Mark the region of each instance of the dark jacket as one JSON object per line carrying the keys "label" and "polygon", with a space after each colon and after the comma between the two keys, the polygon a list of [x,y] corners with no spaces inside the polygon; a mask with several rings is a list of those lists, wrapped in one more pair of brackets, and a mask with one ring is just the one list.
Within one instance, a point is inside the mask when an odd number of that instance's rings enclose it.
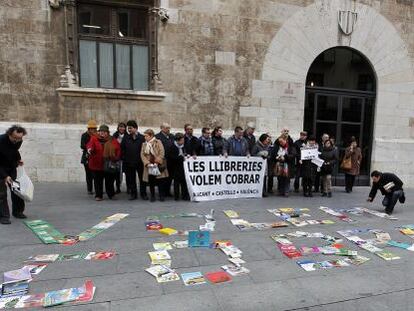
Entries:
{"label": "dark jacket", "polygon": [[179,180],[181,181],[185,180],[184,166],[183,162],[184,164],[185,157],[179,155],[179,148],[174,144],[173,144],[170,149],[170,164],[173,168],[171,177],[175,180]]}
{"label": "dark jacket", "polygon": [[[382,173],[380,178],[378,182],[373,184],[370,192],[369,195],[370,198],[374,199],[378,190],[380,190],[383,196],[384,195],[391,194],[395,191],[404,189],[403,188],[403,183],[395,174],[391,173]],[[395,185],[392,189],[391,187],[391,192],[387,192],[384,188],[384,186],[392,181]]]}
{"label": "dark jacket", "polygon": [[299,162],[301,159],[301,148],[305,146],[307,142],[307,140],[301,140],[299,139],[294,142],[294,146],[296,150],[296,164],[297,166],[301,164]]}
{"label": "dark jacket", "polygon": [[2,134],[0,137],[0,182],[4,182],[2,180],[9,176],[13,179],[16,179],[17,171],[16,169],[21,159],[21,154],[20,156],[19,149],[23,142],[19,142],[15,144],[11,142],[7,134]]}
{"label": "dark jacket", "polygon": [[269,158],[270,155],[269,150],[269,145],[266,146],[264,145],[259,141],[253,146],[251,155],[254,156],[260,156],[265,159]]}
{"label": "dark jacket", "polygon": [[334,165],[337,160],[337,153],[335,148],[328,148],[330,149],[323,148],[320,157],[324,162],[321,168],[321,175],[329,175],[333,173],[333,169]]}
{"label": "dark jacket", "polygon": [[81,137],[81,141],[80,148],[82,149],[82,153],[81,162],[83,164],[87,164],[88,160],[87,147],[86,147],[88,143],[89,142],[91,137],[88,132],[84,132]]}
{"label": "dark jacket", "polygon": [[165,153],[165,158],[168,160],[170,156],[170,150],[171,148],[174,144],[174,135],[170,134],[166,135],[162,132],[161,131],[154,136],[161,141],[163,145]]}
{"label": "dark jacket", "polygon": [[212,139],[214,150],[214,154],[217,155],[224,155],[225,152],[227,148],[227,141],[224,137],[220,136],[222,137],[213,136]]}
{"label": "dark jacket", "polygon": [[254,147],[256,143],[256,139],[254,135],[249,136],[246,132],[245,130],[243,136],[245,138],[248,143],[249,149],[250,154],[252,154],[253,147]]}
{"label": "dark jacket", "polygon": [[186,135],[185,134],[184,150],[187,156],[188,155],[192,156],[194,155],[198,155],[199,153],[200,146],[198,138],[194,136],[189,137]]}
{"label": "dark jacket", "polygon": [[[237,140],[235,136],[234,135],[228,139],[227,144],[226,153],[227,151],[228,156],[234,156],[236,155],[236,151],[235,148]],[[250,155],[249,145],[247,140],[243,137],[240,138],[241,144],[241,155],[237,155],[240,156],[245,156]]]}
{"label": "dark jacket", "polygon": [[317,171],[317,165],[311,162],[313,161],[309,160],[302,160],[302,162],[300,170],[301,177],[310,179],[313,181],[315,178]]}
{"label": "dark jacket", "polygon": [[202,135],[199,139],[199,150],[198,155],[205,156],[210,156],[214,155],[214,146],[212,140],[213,139],[204,139]]}
{"label": "dark jacket", "polygon": [[138,167],[143,166],[143,164],[140,156],[141,152],[142,145],[145,141],[144,137],[141,133],[137,133],[135,139],[130,135],[125,135],[122,141],[121,146],[121,151],[123,163],[124,166],[133,167]]}

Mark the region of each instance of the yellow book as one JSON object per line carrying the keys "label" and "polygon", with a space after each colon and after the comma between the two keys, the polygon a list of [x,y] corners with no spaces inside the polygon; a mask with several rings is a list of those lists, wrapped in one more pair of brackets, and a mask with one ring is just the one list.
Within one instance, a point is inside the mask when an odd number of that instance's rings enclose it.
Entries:
{"label": "yellow book", "polygon": [[172,235],[177,233],[177,230],[176,230],[172,228],[162,228],[164,229],[160,229],[159,232],[166,235]]}

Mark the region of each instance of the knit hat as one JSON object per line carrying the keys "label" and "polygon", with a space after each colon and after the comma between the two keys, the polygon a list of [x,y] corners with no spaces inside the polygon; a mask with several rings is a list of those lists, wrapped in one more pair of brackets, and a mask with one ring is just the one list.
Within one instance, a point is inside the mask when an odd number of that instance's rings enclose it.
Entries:
{"label": "knit hat", "polygon": [[95,120],[92,119],[88,121],[87,125],[87,129],[95,129],[97,128],[97,124]]}
{"label": "knit hat", "polygon": [[98,132],[99,131],[104,131],[109,133],[109,127],[106,125],[100,125]]}

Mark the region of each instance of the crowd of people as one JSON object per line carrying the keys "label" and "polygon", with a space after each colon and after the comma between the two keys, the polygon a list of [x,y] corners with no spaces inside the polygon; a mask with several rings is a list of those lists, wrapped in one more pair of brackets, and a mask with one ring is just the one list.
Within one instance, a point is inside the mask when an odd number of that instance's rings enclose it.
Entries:
{"label": "crowd of people", "polygon": [[[339,152],[332,138],[327,134],[323,134],[319,142],[314,136],[308,136],[307,131],[302,131],[298,140],[293,141],[288,128],[283,128],[279,136],[273,141],[269,133],[265,133],[256,138],[254,124],[250,121],[245,128],[237,126],[232,136],[226,139],[223,135],[223,130],[220,126],[213,129],[206,127],[202,128],[200,137],[194,136],[192,124],[185,124],[183,133],[172,134],[170,125],[164,122],[160,127],[160,132],[156,134],[150,128],[139,134],[137,122],[133,120],[123,123],[119,123],[116,131],[111,137],[108,126],[104,125],[97,126],[96,120],[89,120],[87,130],[81,137],[82,162],[85,167],[88,194],[94,194],[97,201],[102,201],[104,184],[108,198],[113,199],[115,195],[121,192],[120,184],[124,173],[130,201],[138,198],[137,177],[138,176],[140,197],[144,200],[156,201],[155,188],[158,188],[159,200],[164,201],[166,197],[173,196],[175,200],[189,200],[183,164],[187,157],[208,156],[258,156],[266,159],[267,165],[263,196],[273,194],[275,176],[277,180],[277,194],[281,196],[289,196],[292,178],[295,193],[300,191],[300,180],[302,180],[303,196],[310,197],[319,190],[322,196],[332,197],[332,175],[339,164]],[[357,140],[353,136],[340,167],[345,172],[346,192],[351,192],[355,181],[355,176],[359,175],[362,157],[361,150],[357,145]],[[318,166],[313,160],[301,160],[301,148],[313,148],[319,149],[319,158],[324,161],[322,166]]]}

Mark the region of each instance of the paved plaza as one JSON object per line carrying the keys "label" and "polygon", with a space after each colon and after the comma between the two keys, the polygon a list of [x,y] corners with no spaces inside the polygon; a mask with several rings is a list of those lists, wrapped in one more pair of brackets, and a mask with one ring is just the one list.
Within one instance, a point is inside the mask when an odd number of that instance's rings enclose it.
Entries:
{"label": "paved plaza", "polygon": [[[54,308],[66,310],[220,310],[293,310],[328,311],[345,310],[352,311],[413,310],[414,284],[414,252],[394,247],[385,248],[400,256],[400,260],[386,261],[344,240],[344,246],[372,259],[362,265],[307,272],[300,268],[295,261],[284,256],[270,237],[272,233],[285,233],[295,231],[320,232],[340,237],[335,231],[356,228],[382,229],[390,234],[393,240],[404,242],[414,241],[395,229],[399,225],[414,224],[414,210],[410,199],[414,196],[414,191],[407,191],[407,201],[405,205],[397,204],[394,215],[400,219],[392,221],[369,215],[350,215],[356,222],[346,223],[319,210],[321,205],[333,208],[347,208],[368,205],[365,200],[369,191],[367,187],[355,188],[353,194],[346,194],[342,188],[336,188],[332,198],[313,197],[305,198],[297,193],[288,198],[271,197],[260,199],[231,200],[200,203],[167,201],[152,203],[141,201],[128,201],[125,193],[120,194],[117,200],[97,202],[87,195],[83,184],[43,184],[35,184],[35,200],[27,208],[26,213],[29,219],[42,219],[52,224],[61,232],[74,235],[93,226],[106,217],[116,213],[129,213],[129,216],[94,238],[71,246],[43,244],[20,220],[12,219],[12,225],[0,227],[0,266],[2,272],[21,268],[25,259],[32,255],[57,253],[68,254],[81,251],[114,250],[118,254],[113,260],[99,261],[79,260],[52,263],[30,283],[30,293],[42,293],[47,291],[81,286],[86,279],[92,279],[97,288],[94,300],[90,303],[78,306],[63,306]],[[143,269],[150,267],[150,259],[147,252],[153,250],[153,242],[184,240],[183,236],[164,236],[157,232],[147,232],[144,223],[148,216],[163,213],[177,214],[181,212],[194,212],[207,215],[211,208],[215,209],[216,231],[212,233],[212,239],[229,239],[243,252],[244,266],[250,270],[250,274],[234,277],[229,283],[185,286],[181,280],[160,284]],[[280,228],[260,231],[239,231],[223,213],[223,209],[232,209],[239,213],[240,217],[251,222],[270,222],[279,220],[265,209],[281,207],[310,208],[311,219],[332,219],[335,224]],[[188,249],[171,249],[172,265],[178,273],[219,271],[221,266],[229,263],[225,254],[216,249]],[[163,225],[182,230],[194,230],[204,223],[203,218],[175,218],[161,219]],[[318,239],[291,239],[297,246],[313,246],[324,244]],[[369,206],[382,212],[380,196]],[[333,258],[326,255],[311,255],[303,258],[322,260]],[[363,238],[371,238],[367,233]]]}

